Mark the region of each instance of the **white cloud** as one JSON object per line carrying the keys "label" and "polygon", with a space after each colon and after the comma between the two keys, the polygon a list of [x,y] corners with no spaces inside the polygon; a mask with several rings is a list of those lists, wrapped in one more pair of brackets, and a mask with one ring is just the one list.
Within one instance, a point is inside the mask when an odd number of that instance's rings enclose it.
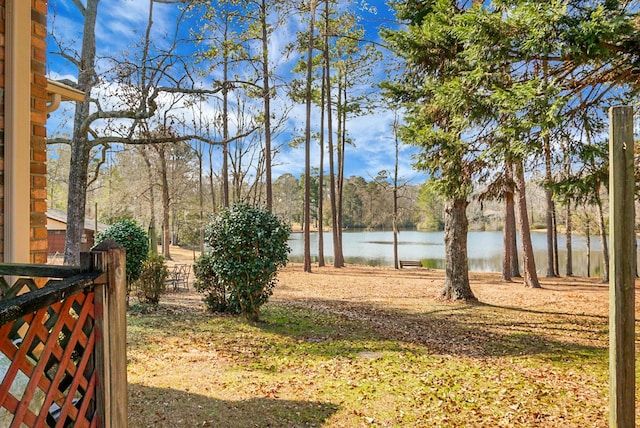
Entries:
{"label": "white cloud", "polygon": [[[96,26],[96,36],[98,55],[108,56],[115,55],[130,47],[143,38],[149,18],[149,0],[103,0],[99,3],[98,20]],[[153,3],[152,37],[154,42],[161,45],[168,44],[170,40],[165,40],[166,35],[173,33],[178,14],[178,5],[172,4]]]}
{"label": "white cloud", "polygon": [[[393,112],[383,111],[367,115],[348,119],[347,127],[348,133],[354,142],[355,146],[348,145],[345,150],[345,176],[360,176],[368,180],[376,176],[380,171],[385,170],[392,172],[395,167],[395,145],[391,127],[393,120]],[[297,176],[304,172],[305,157],[304,144],[296,148],[285,147],[284,151],[275,157],[274,176],[290,173]],[[401,144],[399,158],[399,176],[404,179],[424,181],[424,174],[415,171],[412,166],[412,156],[418,149]],[[288,124],[290,130],[297,135],[303,135],[305,122],[305,104],[296,104],[293,109]],[[310,150],[311,165],[316,168],[319,164],[319,146],[315,141]],[[312,116],[315,122],[312,126],[312,132],[317,132],[320,114],[315,107]],[[292,139],[290,134],[286,134],[281,138],[281,143],[286,144]],[[329,170],[329,161],[325,154],[325,172]],[[334,133],[338,127],[334,124]]]}
{"label": "white cloud", "polygon": [[[394,145],[391,127],[393,116],[392,112],[378,112],[359,117],[350,118],[347,125],[348,131],[355,144],[346,148],[346,176],[356,175],[369,179],[382,170],[392,170],[394,166]],[[99,7],[99,19],[97,27],[97,42],[100,55],[118,56],[129,47],[134,52],[133,43],[143,36],[148,17],[149,0],[101,0]],[[286,173],[291,173],[297,176],[304,172],[304,147],[292,148],[288,145],[294,135],[303,133],[305,122],[305,105],[297,103],[293,106],[286,124],[287,130],[281,133],[273,145],[282,149],[274,158],[273,177]],[[270,60],[278,75],[289,78],[291,68],[303,54],[295,53],[288,58],[282,55],[285,47],[305,25],[297,13],[291,13],[286,22],[275,30],[269,41]],[[80,40],[82,20],[69,0],[50,0],[50,6],[60,11],[55,17],[55,30],[65,40]],[[165,34],[172,34],[179,11],[176,5],[155,4],[154,9],[154,38],[161,43],[169,43],[164,38]],[[120,104],[119,94],[121,90],[117,85],[108,85],[97,90],[93,95],[101,97],[104,108],[115,107]],[[402,146],[399,175],[405,179],[421,175],[411,168],[411,155],[417,149]],[[55,78],[69,78],[75,81],[75,72],[58,60],[51,63],[50,77]],[[210,121],[220,114],[219,102],[211,100],[202,104],[202,116]],[[188,106],[182,103],[175,107],[176,111],[185,116],[187,123],[199,120]],[[276,115],[289,109],[287,102],[275,98],[272,103],[272,110]],[[319,146],[314,142],[311,151],[311,164],[316,167],[319,163]],[[202,87],[211,87],[211,81],[219,70],[213,70],[207,77],[199,77]],[[312,131],[317,133],[320,114],[314,105]],[[376,76],[383,76],[387,73],[381,61],[376,68]],[[247,103],[259,105],[262,101],[258,99],[246,99]],[[54,119],[52,114],[51,122],[64,123],[63,119]],[[329,163],[325,156],[325,168],[328,172]],[[233,72],[249,73],[245,68]],[[49,128],[60,132],[61,126]],[[168,99],[162,98],[158,101],[168,103]],[[63,114],[68,119],[69,111]],[[236,133],[232,125],[231,134]]]}

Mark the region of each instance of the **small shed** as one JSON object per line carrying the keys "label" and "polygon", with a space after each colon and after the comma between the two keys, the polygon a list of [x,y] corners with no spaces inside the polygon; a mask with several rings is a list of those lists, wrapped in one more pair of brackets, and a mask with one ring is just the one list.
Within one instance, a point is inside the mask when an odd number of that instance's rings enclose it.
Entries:
{"label": "small shed", "polygon": [[[48,253],[51,255],[64,253],[65,242],[66,238],[67,220],[67,213],[63,211],[50,209],[46,212],[47,221]],[[86,218],[83,230],[81,251],[85,252],[90,250],[94,245],[96,231],[104,231],[108,226]]]}

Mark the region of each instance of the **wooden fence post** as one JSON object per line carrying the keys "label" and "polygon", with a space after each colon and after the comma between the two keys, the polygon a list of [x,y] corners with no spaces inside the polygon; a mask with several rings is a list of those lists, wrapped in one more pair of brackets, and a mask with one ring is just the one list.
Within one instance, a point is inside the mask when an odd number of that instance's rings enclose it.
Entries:
{"label": "wooden fence post", "polygon": [[609,421],[612,428],[633,428],[635,424],[635,266],[636,256],[634,222],[635,218],[634,205],[634,161],[633,107],[619,106],[609,108],[610,131],[609,154],[610,210],[610,229],[611,251],[609,276],[610,282],[610,311],[609,315],[610,341],[610,414]]}
{"label": "wooden fence post", "polygon": [[98,333],[96,344],[96,368],[98,375],[97,400],[97,409],[98,425],[107,428],[127,428],[127,383],[126,350],[126,294],[127,290],[125,250],[112,241],[106,240],[92,251],[95,268],[106,273],[107,279],[106,284],[95,287],[96,326]]}

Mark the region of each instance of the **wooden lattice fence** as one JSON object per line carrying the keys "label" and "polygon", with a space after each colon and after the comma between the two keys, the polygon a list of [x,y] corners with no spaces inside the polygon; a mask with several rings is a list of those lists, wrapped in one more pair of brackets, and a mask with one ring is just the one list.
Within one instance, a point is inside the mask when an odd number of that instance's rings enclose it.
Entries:
{"label": "wooden lattice fence", "polygon": [[0,264],[0,333],[0,427],[126,427],[126,354],[124,258],[124,250],[111,248],[84,254],[82,266],[73,267]]}

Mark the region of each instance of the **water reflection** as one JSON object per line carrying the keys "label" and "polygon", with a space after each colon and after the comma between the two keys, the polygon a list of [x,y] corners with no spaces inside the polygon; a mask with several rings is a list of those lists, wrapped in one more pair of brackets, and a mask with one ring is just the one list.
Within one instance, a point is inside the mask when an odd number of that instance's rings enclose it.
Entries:
{"label": "water reflection", "polygon": [[[377,266],[393,266],[393,235],[391,231],[344,231],[343,236],[343,253],[347,263]],[[399,235],[399,258],[403,260],[423,260],[429,268],[444,269],[444,244],[442,232],[401,231]],[[500,272],[502,268],[502,232],[470,232],[468,236],[468,251],[469,267],[471,271]],[[572,240],[573,264],[573,275],[586,276],[586,239],[582,236],[574,236]],[[546,273],[546,233],[533,232],[532,237],[536,265],[540,274]],[[603,266],[600,239],[591,237],[591,276],[602,276]],[[303,233],[294,233],[289,241],[292,250],[289,260],[299,262],[303,259]],[[566,275],[566,240],[564,236],[558,236],[560,274]],[[324,232],[325,261],[331,264],[333,252],[331,232]],[[311,233],[312,261],[317,262],[317,233]]]}

